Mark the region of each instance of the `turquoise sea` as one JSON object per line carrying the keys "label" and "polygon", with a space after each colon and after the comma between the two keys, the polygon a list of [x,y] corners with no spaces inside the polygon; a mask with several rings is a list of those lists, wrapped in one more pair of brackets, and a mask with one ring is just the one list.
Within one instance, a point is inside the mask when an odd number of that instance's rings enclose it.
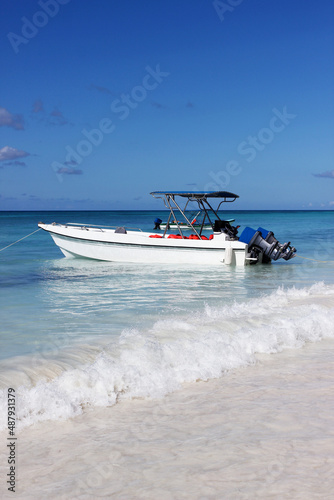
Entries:
{"label": "turquoise sea", "polygon": [[[334,349],[334,211],[228,211],[228,215],[240,228],[261,226],[272,231],[281,243],[288,241],[297,248],[297,257],[291,260],[239,268],[227,266],[191,266],[120,264],[65,258],[47,233],[40,231],[0,252],[1,329],[0,334],[0,399],[1,403],[0,436],[7,435],[7,388],[16,390],[18,437],[22,440],[21,475],[21,498],[30,498],[25,488],[30,488],[31,498],[53,497],[52,488],[59,488],[53,498],[97,498],[96,487],[87,480],[88,468],[93,466],[102,497],[129,498],[154,498],[154,492],[164,498],[255,498],[243,483],[239,497],[237,486],[230,485],[231,496],[220,496],[222,485],[207,477],[211,458],[198,450],[205,464],[207,490],[195,489],[193,494],[178,496],[181,491],[192,491],[191,478],[202,462],[189,466],[194,449],[183,448],[182,457],[175,448],[175,467],[186,475],[170,496],[160,495],[165,489],[156,463],[163,459],[156,450],[167,446],[168,435],[183,418],[170,398],[191,402],[189,422],[193,433],[200,428],[206,403],[212,404],[212,387],[202,383],[220,384],[219,391],[228,390],[225,384],[234,382],[241,388],[244,378],[252,390],[262,392],[255,377],[261,377],[261,389],[267,392],[270,385],[291,359],[295,368],[302,364],[313,380],[312,353],[327,366]],[[155,217],[166,219],[166,212],[134,211],[81,212],[0,212],[0,249],[35,231],[39,222],[76,222],[85,224],[120,225],[153,231]],[[61,443],[66,429],[66,440],[76,426],[76,443],[84,442],[84,449],[78,444],[77,465],[67,464],[68,477],[57,468],[56,443]],[[40,483],[40,491],[31,478],[29,455],[38,433],[49,446],[40,452],[43,461],[33,460],[36,474],[49,467],[51,480]],[[117,429],[125,434],[122,443],[108,440],[108,428],[122,413],[122,420]],[[155,428],[141,427],[141,438],[136,437],[137,456],[129,458],[139,418],[142,426],[143,418],[155,423]],[[103,440],[108,444],[103,456],[103,468],[112,462],[114,467],[103,474],[98,469],[94,449],[101,451]],[[253,476],[237,453],[227,465],[233,473],[236,462],[255,485],[257,475]],[[228,407],[236,394],[231,392],[215,394]],[[290,370],[285,379],[286,385],[307,374]],[[247,398],[239,397],[240,413],[249,411]],[[219,449],[215,449],[214,465],[222,461]],[[169,405],[168,415],[160,412],[162,401]],[[146,439],[142,454],[138,453],[139,439]],[[110,484],[117,485],[121,477],[123,488],[112,490]],[[275,474],[271,474],[272,481],[266,483],[269,489],[276,480]],[[276,393],[269,406],[280,403]],[[229,426],[221,409],[220,422]],[[290,482],[282,494],[293,491]],[[127,474],[131,469],[134,475],[131,483]],[[79,457],[86,456],[86,469]],[[231,446],[236,446],[240,439],[236,436]],[[248,443],[239,443],[244,453]],[[140,470],[140,455],[146,466]],[[272,428],[271,440],[279,432]],[[267,489],[257,498],[266,498]],[[321,396],[327,401],[325,387]],[[86,425],[90,418],[92,423],[87,431]],[[52,445],[52,434],[58,438]],[[160,435],[155,434],[163,423]],[[228,432],[233,436],[233,425]]]}

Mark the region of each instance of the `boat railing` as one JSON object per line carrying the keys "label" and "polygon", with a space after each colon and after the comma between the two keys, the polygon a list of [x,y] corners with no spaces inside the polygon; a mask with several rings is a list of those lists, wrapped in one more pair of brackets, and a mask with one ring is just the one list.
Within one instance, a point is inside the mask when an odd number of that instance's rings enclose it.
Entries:
{"label": "boat railing", "polygon": [[[104,229],[116,229],[120,227],[119,225],[115,225],[111,226],[103,225],[92,224],[78,223],[68,222],[67,225],[82,227],[87,229],[90,228],[96,228],[101,230],[102,232],[103,230]],[[127,230],[135,230],[141,232],[143,232],[141,228],[135,227],[121,226],[123,227]]]}

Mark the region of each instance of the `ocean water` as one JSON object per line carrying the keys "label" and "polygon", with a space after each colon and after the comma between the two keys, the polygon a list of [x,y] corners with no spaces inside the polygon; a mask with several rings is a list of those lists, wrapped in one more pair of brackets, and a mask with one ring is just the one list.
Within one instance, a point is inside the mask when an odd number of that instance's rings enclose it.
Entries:
{"label": "ocean water", "polygon": [[[290,211],[229,211],[228,218],[235,218],[240,228],[261,226],[273,231],[281,242],[290,241],[297,249],[297,257],[291,260],[242,268],[230,267],[119,264],[64,258],[47,233],[40,231],[0,252],[1,331],[0,336],[0,439],[5,444],[8,437],[7,418],[7,388],[15,389],[16,404],[17,468],[16,497],[21,498],[274,498],[330,498],[333,486],[334,446],[333,426],[334,270],[334,212]],[[36,230],[38,222],[78,222],[86,224],[122,225],[152,230],[155,217],[166,218],[166,212],[4,212],[0,213],[0,249]],[[0,486],[1,495],[9,495],[4,474]],[[6,450],[0,458],[7,474]]]}

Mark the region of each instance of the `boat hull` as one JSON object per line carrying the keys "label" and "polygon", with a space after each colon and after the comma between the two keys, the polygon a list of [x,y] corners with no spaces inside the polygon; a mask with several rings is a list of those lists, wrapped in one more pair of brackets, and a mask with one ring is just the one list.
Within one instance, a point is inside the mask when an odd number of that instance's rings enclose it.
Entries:
{"label": "boat hull", "polygon": [[177,264],[201,264],[218,265],[225,264],[241,266],[247,264],[247,245],[238,241],[230,241],[226,239],[224,234],[214,235],[213,239],[209,240],[176,239],[172,238],[154,238],[152,233],[130,231],[125,234],[120,234],[113,231],[93,228],[67,226],[47,224],[39,224],[41,228],[49,232],[55,243],[66,257],[77,257],[114,262],[120,262],[162,264],[168,263]]}

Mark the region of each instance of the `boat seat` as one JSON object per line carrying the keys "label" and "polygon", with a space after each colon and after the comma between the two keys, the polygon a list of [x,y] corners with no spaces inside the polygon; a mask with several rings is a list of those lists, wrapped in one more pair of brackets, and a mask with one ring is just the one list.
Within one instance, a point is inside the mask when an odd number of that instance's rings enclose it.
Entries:
{"label": "boat seat", "polygon": [[125,228],[126,227],[117,227],[115,231],[115,233],[123,234],[127,234],[127,232]]}
{"label": "boat seat", "polygon": [[209,239],[210,240],[212,240],[214,238],[214,234],[210,234]]}
{"label": "boat seat", "polygon": [[162,236],[157,234],[153,234],[153,235],[148,236],[151,238],[162,238]]}

